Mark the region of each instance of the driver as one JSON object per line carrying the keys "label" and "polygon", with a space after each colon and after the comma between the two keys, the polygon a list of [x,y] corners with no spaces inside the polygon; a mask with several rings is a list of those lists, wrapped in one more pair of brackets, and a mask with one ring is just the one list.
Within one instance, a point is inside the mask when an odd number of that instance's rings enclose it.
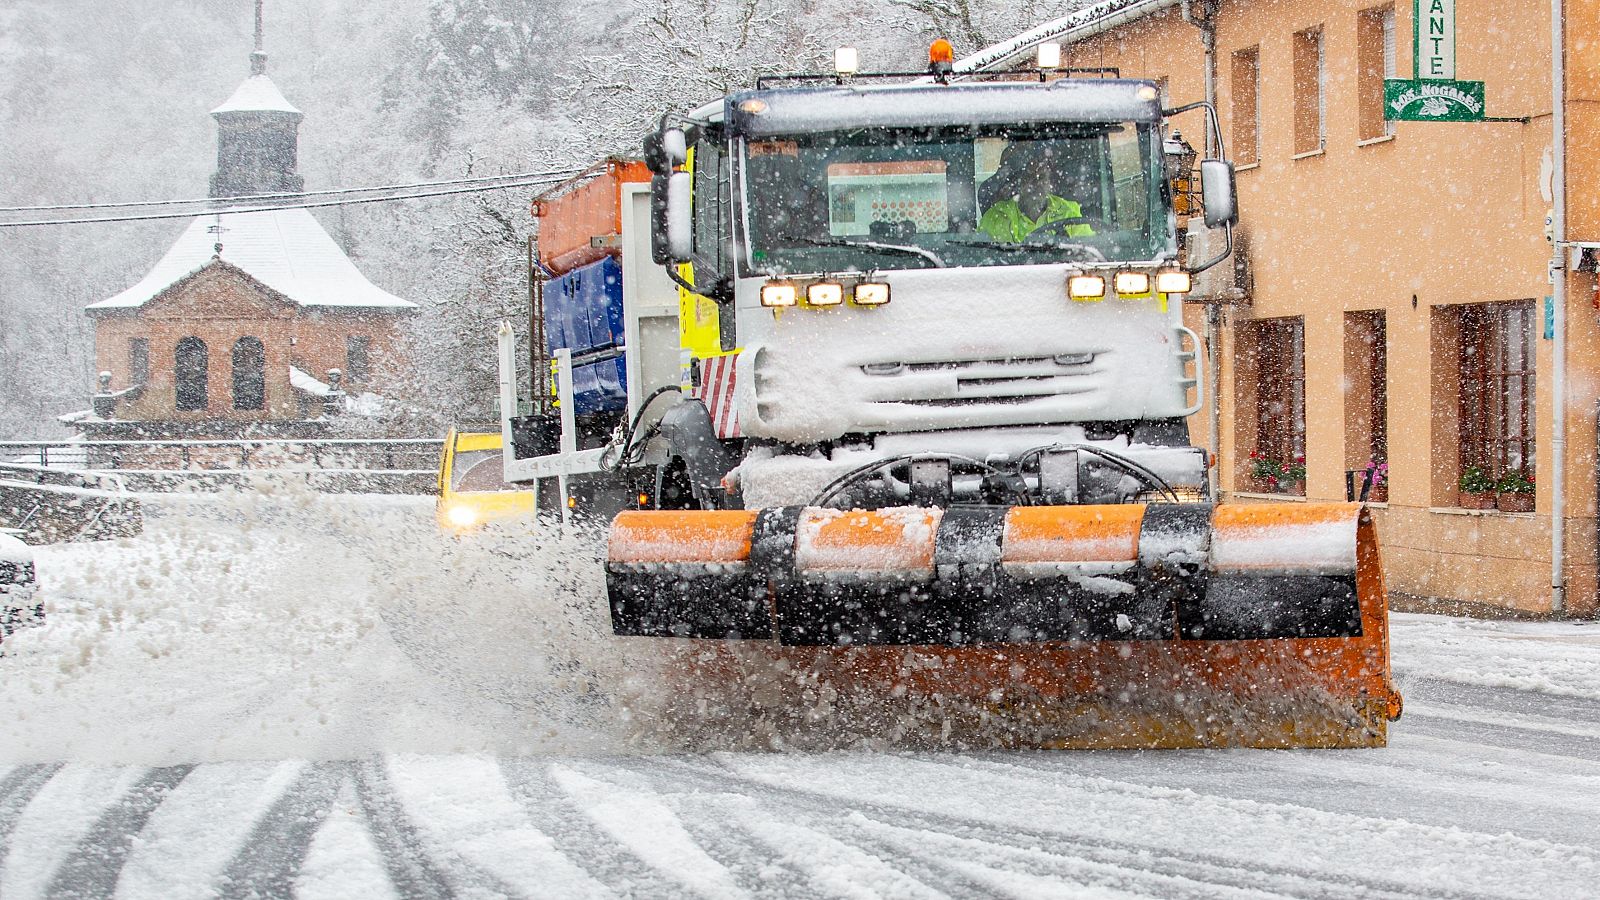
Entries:
{"label": "driver", "polygon": [[[1060,196],[1055,191],[1057,172],[1048,148],[1032,147],[1019,143],[1008,146],[999,171],[1014,170],[1014,189],[990,205],[979,222],[979,229],[996,241],[1016,243],[1039,231],[1071,237],[1091,236],[1095,233],[1092,226],[1082,220],[1084,216],[1080,202]],[[1046,228],[1056,222],[1073,223]]]}

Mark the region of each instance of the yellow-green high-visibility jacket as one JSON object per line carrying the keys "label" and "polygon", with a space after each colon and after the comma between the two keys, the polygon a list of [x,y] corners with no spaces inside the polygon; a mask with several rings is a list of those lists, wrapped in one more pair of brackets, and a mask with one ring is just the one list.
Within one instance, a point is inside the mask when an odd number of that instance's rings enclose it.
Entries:
{"label": "yellow-green high-visibility jacket", "polygon": [[[1023,213],[1017,200],[1009,198],[995,202],[984,214],[978,227],[997,241],[1018,243],[1039,228],[1052,222],[1082,217],[1081,204],[1052,194],[1047,199],[1046,207],[1039,219],[1033,220]],[[1066,226],[1061,230],[1067,237],[1082,237],[1094,235],[1094,229],[1085,222]]]}

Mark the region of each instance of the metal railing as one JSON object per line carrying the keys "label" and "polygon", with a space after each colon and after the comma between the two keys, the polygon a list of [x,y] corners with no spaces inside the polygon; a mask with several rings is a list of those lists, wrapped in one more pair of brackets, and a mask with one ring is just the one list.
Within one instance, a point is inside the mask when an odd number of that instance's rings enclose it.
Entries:
{"label": "metal railing", "polygon": [[381,438],[303,439],[249,439],[42,441],[0,441],[0,463],[40,470],[119,474],[133,490],[163,490],[179,484],[237,484],[256,475],[281,474],[304,477],[321,490],[359,490],[365,487],[383,492],[427,493],[433,490],[443,438],[385,439]]}

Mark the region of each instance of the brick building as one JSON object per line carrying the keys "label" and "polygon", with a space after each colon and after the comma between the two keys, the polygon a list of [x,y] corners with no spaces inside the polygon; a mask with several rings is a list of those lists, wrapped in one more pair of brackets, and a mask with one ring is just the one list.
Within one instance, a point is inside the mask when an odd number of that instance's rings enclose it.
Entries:
{"label": "brick building", "polygon": [[[1105,0],[957,64],[1026,69],[1038,42],[1061,42],[1065,66],[1117,68],[1122,76],[1157,80],[1172,106],[1213,98],[1236,174],[1241,215],[1236,263],[1209,272],[1185,310],[1191,327],[1206,334],[1219,381],[1190,427],[1196,443],[1213,448],[1226,498],[1264,503],[1346,500],[1350,475],[1387,464],[1384,498],[1375,504],[1389,588],[1409,595],[1492,604],[1536,612],[1592,613],[1596,610],[1597,410],[1600,369],[1596,252],[1600,247],[1600,156],[1591,151],[1600,128],[1600,0],[1559,0],[1556,23],[1548,0]],[[1303,475],[1267,482],[1251,455],[1285,464],[1303,458]],[[1486,502],[1460,489],[1473,471],[1498,484]],[[1198,149],[1203,143],[1203,114],[1195,110],[1177,124]],[[1386,98],[1386,81],[1416,84],[1409,121],[1402,92]],[[1533,491],[1505,489],[1517,475],[1533,479]]]}
{"label": "brick building", "polygon": [[[125,291],[86,308],[95,323],[96,363],[101,379],[92,414],[73,423],[92,439],[315,435],[326,428],[327,416],[362,406],[351,398],[380,394],[399,377],[398,329],[416,305],[379,289],[368,280],[305,208],[197,216],[146,277]],[[302,192],[304,179],[297,173],[297,132],[302,117],[265,75],[265,53],[252,54],[252,74],[212,115],[218,127],[217,169],[210,182],[213,199]]]}

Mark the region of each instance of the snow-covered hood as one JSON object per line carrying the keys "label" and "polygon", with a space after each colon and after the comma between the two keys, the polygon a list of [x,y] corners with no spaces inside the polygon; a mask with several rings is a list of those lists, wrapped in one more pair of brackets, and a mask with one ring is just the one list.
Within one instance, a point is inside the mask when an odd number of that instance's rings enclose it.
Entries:
{"label": "snow-covered hood", "polygon": [[1114,420],[1144,420],[1185,415],[1189,403],[1183,377],[1177,304],[1165,309],[1157,298],[1073,302],[1066,297],[1067,265],[994,268],[950,268],[885,272],[893,302],[882,308],[787,309],[769,325],[754,317],[764,335],[751,335],[740,358],[735,400],[743,433],[794,441],[826,440],[851,432],[873,433]]}

